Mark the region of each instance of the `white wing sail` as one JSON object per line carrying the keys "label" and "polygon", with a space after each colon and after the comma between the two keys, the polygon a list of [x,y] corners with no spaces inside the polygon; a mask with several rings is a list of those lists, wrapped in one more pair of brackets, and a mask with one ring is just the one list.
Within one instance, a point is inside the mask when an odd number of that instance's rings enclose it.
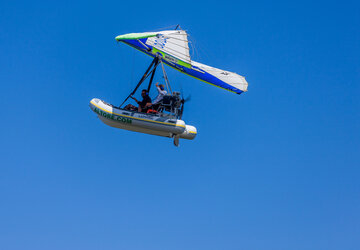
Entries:
{"label": "white wing sail", "polygon": [[177,58],[185,62],[190,64],[191,60],[189,52],[188,40],[186,31],[182,30],[172,30],[168,31],[162,31],[154,37],[149,37],[146,41],[146,45],[150,45],[159,50]]}
{"label": "white wing sail", "polygon": [[[216,68],[203,64],[193,61],[192,60],[192,64],[193,68],[194,66],[203,71],[215,77],[225,83],[231,86],[244,92],[248,91],[247,90],[248,84],[244,77],[233,72],[223,70]],[[211,84],[213,82],[207,81]]]}

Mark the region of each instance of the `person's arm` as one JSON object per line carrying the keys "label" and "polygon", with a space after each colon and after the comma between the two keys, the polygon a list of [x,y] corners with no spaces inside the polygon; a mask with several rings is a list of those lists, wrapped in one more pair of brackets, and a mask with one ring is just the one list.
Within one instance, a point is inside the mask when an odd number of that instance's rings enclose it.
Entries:
{"label": "person's arm", "polygon": [[159,86],[159,83],[158,82],[155,84],[157,89],[160,94],[162,90],[161,89]]}
{"label": "person's arm", "polygon": [[135,99],[135,102],[139,104],[139,101],[135,98],[136,97],[130,96],[134,101]]}

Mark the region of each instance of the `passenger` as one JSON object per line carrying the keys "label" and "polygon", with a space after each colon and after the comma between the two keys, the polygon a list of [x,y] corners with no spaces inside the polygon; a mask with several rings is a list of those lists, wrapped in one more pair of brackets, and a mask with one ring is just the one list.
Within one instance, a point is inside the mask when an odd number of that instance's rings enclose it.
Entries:
{"label": "passenger", "polygon": [[158,92],[158,96],[157,96],[152,104],[152,109],[157,110],[159,108],[160,104],[160,103],[165,95],[167,94],[167,91],[165,89],[163,84],[159,84],[157,81],[156,85]]}
{"label": "passenger", "polygon": [[138,112],[145,112],[145,114],[147,110],[151,105],[151,98],[150,98],[146,89],[143,89],[141,93],[141,95],[143,99],[141,102],[136,99],[135,97],[131,96],[130,96],[133,100],[137,101],[136,102],[139,106],[137,107],[131,104],[126,105],[125,109],[129,110],[133,110],[134,111],[137,109]]}

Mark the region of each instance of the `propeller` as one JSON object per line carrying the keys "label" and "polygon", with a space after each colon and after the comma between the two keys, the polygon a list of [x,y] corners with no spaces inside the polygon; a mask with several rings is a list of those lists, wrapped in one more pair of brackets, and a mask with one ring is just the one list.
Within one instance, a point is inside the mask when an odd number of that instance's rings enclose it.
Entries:
{"label": "propeller", "polygon": [[184,109],[184,104],[189,101],[191,100],[191,95],[190,95],[184,99],[183,95],[183,91],[182,93],[182,97],[181,101],[182,105],[180,111],[180,119],[182,119],[182,117]]}

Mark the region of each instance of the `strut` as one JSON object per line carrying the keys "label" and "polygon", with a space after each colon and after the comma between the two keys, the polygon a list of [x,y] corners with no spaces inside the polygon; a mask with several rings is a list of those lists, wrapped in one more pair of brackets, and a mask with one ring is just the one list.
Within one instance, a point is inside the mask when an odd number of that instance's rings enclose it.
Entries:
{"label": "strut", "polygon": [[136,86],[135,88],[123,102],[119,107],[120,108],[121,108],[123,104],[127,101],[130,96],[134,95],[137,90],[146,79],[151,73],[151,76],[148,87],[147,91],[149,92],[155,73],[157,67],[160,63],[161,62],[161,58],[157,56],[156,56],[148,68],[145,72],[143,76]]}

